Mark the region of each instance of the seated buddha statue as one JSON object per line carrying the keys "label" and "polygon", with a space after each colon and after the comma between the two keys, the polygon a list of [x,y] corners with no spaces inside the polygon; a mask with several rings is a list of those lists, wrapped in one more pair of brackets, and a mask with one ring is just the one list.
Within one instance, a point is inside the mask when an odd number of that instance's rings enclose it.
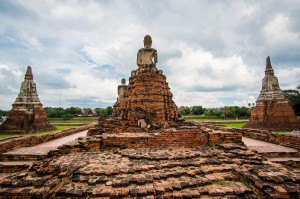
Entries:
{"label": "seated buddha statue", "polygon": [[144,73],[142,72],[157,72],[156,66],[157,60],[157,50],[153,48],[151,48],[152,42],[151,36],[150,35],[146,35],[144,38],[144,48],[142,48],[138,51],[137,56],[137,58],[138,72]]}

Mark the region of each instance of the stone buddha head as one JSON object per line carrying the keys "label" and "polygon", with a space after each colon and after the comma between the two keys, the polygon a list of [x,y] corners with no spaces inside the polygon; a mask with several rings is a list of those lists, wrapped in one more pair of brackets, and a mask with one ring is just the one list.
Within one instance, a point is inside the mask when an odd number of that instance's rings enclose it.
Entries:
{"label": "stone buddha head", "polygon": [[121,84],[124,85],[126,84],[126,79],[124,78],[121,79]]}
{"label": "stone buddha head", "polygon": [[146,35],[144,38],[144,47],[147,48],[151,48],[152,43],[152,39],[150,35]]}

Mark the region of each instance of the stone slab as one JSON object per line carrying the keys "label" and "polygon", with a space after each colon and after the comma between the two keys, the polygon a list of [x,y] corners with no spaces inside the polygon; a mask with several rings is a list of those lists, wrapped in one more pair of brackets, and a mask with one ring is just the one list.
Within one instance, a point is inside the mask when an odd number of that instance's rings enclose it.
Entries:
{"label": "stone slab", "polygon": [[46,155],[52,150],[54,150],[58,148],[56,147],[25,147],[17,149],[1,154],[4,155],[38,155],[36,156],[42,155]]}
{"label": "stone slab", "polygon": [[243,137],[242,140],[246,146],[253,150],[257,151],[259,153],[264,153],[281,152],[298,152],[298,150],[292,148],[286,147],[283,146],[270,143],[257,140],[256,140],[249,138]]}
{"label": "stone slab", "polygon": [[85,131],[80,132],[67,136],[57,139],[47,142],[34,146],[36,147],[40,147],[44,148],[51,147],[58,147],[69,142],[74,140],[78,138],[79,137],[85,137],[87,135],[87,131],[89,130],[85,130]]}

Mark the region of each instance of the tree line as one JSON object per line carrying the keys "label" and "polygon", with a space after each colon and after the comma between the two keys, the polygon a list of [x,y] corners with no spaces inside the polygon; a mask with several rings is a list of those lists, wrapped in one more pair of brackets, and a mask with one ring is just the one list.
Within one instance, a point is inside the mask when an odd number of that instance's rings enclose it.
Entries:
{"label": "tree line", "polygon": [[[81,112],[81,111],[86,112],[91,111],[89,110],[93,110],[89,108],[84,108],[82,109],[78,107],[63,108],[59,107],[60,108],[52,107],[45,107],[44,109],[46,113],[48,118],[62,118],[67,120],[72,118]],[[114,109],[110,106],[109,106],[105,108],[97,108],[93,109],[94,111],[98,113],[99,116],[107,116],[112,114],[113,110]]]}
{"label": "tree line", "polygon": [[[180,107],[180,113],[183,115],[201,115],[212,116],[221,117],[234,118],[238,117],[242,118],[246,118],[250,117],[251,111],[251,110],[255,105],[254,103],[250,104],[249,102],[248,107],[242,106],[243,107],[233,106],[226,106],[219,108],[204,108],[201,106],[195,106],[187,107],[189,106]],[[299,90],[285,90],[282,91],[284,95],[289,101],[290,106],[292,107],[294,111],[297,116],[300,116],[300,94],[299,89],[300,91],[300,84],[297,88]]]}
{"label": "tree line", "polygon": [[237,118],[235,117],[242,118],[246,118],[250,117],[251,108],[245,107],[231,106],[227,106],[219,108],[204,108],[201,106],[194,106],[188,107],[190,106],[183,106],[185,107],[180,107],[180,113],[183,115],[199,115],[212,116],[224,118]]}
{"label": "tree line", "polygon": [[[255,105],[250,103],[247,105],[250,107],[241,106],[243,107],[233,106],[226,106],[219,108],[205,108],[201,106],[184,106],[179,108],[181,115],[201,115],[212,116],[223,117],[234,118],[239,117],[241,118],[246,117],[244,118],[250,117],[251,108]],[[87,111],[92,109],[87,108],[82,109],[78,107],[62,108],[45,107],[44,109],[46,113],[49,118],[62,118],[69,119],[73,117],[82,110]],[[299,91],[295,90],[283,90],[284,96],[289,99],[289,103],[294,110],[295,114],[300,117],[300,95]],[[96,108],[92,110],[96,111],[100,116],[108,116],[112,114],[113,110],[112,106],[109,106],[105,108]],[[0,116],[7,116],[9,110],[0,110]],[[300,90],[300,86],[296,88]]]}

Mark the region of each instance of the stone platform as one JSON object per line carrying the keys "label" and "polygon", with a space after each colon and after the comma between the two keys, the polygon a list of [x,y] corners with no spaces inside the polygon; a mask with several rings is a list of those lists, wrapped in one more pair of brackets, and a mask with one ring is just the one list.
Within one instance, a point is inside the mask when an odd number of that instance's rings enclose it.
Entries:
{"label": "stone platform", "polygon": [[96,127],[89,130],[87,134],[89,136],[100,136],[101,142],[102,143],[101,148],[118,147],[129,148],[160,147],[180,147],[197,146],[214,145],[220,143],[242,143],[242,134],[235,132],[213,130],[205,127],[198,123],[194,122],[177,122],[176,125],[165,128],[161,127],[156,129],[154,128],[147,129],[147,128],[134,127],[126,125],[126,121],[122,120],[115,119],[109,120],[100,121]]}
{"label": "stone platform", "polygon": [[137,197],[154,198],[266,198],[298,198],[300,194],[300,176],[277,164],[266,162],[256,154],[249,150],[245,146],[236,144],[219,144],[212,148],[204,147],[181,147],[160,149],[154,148],[120,149],[91,152],[78,152],[36,163],[28,171],[18,172],[0,181],[0,195],[4,197],[9,196],[45,197],[66,198],[70,197],[83,198],[89,197],[131,198]]}
{"label": "stone platform", "polygon": [[17,149],[1,154],[0,157],[0,161],[20,161],[24,160],[31,161],[42,160],[46,158],[50,157],[50,155],[49,153],[54,150],[58,148],[56,147],[25,147]]}

